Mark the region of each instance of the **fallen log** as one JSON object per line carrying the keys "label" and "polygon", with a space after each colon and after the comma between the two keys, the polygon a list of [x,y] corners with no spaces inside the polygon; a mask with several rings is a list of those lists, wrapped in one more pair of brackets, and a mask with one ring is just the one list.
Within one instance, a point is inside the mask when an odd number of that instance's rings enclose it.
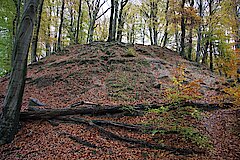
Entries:
{"label": "fallen log", "polygon": [[86,105],[80,108],[75,107],[73,108],[68,108],[70,107],[58,109],[32,109],[29,111],[24,111],[20,113],[20,120],[24,120],[31,119],[29,120],[44,119],[52,119],[56,117],[62,116],[75,115],[97,115],[114,114],[119,113],[128,112],[131,114],[135,114],[131,112],[137,112],[141,110],[155,109],[157,108],[164,107],[168,107],[169,110],[173,110],[182,107],[190,106],[202,109],[203,110],[214,110],[222,108],[228,108],[234,105],[231,103],[224,103],[220,104],[214,103],[215,104],[201,103],[189,102],[183,101],[185,102],[180,102],[176,104],[168,103],[156,104],[152,104],[150,105],[138,104],[130,107],[132,108],[130,109],[123,105],[115,106],[109,106],[107,105],[103,106],[94,104],[90,105]]}

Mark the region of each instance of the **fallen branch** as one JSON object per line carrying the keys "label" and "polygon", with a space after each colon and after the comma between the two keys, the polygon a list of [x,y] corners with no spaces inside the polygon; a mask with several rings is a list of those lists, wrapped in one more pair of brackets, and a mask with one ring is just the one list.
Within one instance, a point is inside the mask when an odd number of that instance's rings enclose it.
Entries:
{"label": "fallen branch", "polygon": [[83,123],[91,126],[96,128],[105,136],[111,139],[117,140],[129,143],[134,144],[140,145],[142,147],[146,147],[154,149],[159,149],[168,151],[174,154],[178,154],[183,155],[191,154],[202,153],[201,151],[190,150],[190,149],[179,148],[163,145],[165,144],[152,144],[146,141],[133,138],[126,137],[122,136],[120,136],[112,132],[107,130],[100,126],[94,123],[94,121],[88,120],[81,118],[68,118],[60,117],[59,120],[74,121],[75,123],[79,123],[79,124]]}
{"label": "fallen branch", "polygon": [[96,145],[89,142],[80,138],[81,137],[74,136],[70,134],[65,132],[62,132],[58,135],[62,136],[60,135],[64,135],[68,137],[76,142],[88,147],[94,148],[98,148],[97,147]]}
{"label": "fallen branch", "polygon": [[[96,104],[89,104],[84,107],[79,108],[75,107],[71,107],[59,109],[35,109],[31,106],[31,111],[25,111],[20,113],[20,119],[22,120],[26,120],[31,119],[29,120],[40,119],[50,119],[61,116],[74,115],[98,115],[113,114],[126,112],[130,112],[130,111],[125,108],[127,107],[122,105],[116,106],[103,106]],[[136,105],[131,107],[131,112],[137,112],[141,110],[156,109],[156,108],[165,107],[169,107],[169,110],[173,110],[178,108],[181,107],[191,106],[205,110],[213,110],[223,108],[228,108],[234,105],[231,103],[225,103],[219,104],[215,103],[213,104],[203,103],[187,102],[183,101],[185,102],[180,102],[177,104],[168,103],[156,104],[147,105],[141,104]],[[74,104],[76,105],[80,105],[83,103],[81,102],[78,104]]]}

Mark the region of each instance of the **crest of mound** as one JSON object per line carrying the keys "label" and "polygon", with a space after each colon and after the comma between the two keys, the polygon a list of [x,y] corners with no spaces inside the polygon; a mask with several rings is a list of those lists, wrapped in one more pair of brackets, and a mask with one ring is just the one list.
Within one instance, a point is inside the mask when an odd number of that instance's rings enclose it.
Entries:
{"label": "crest of mound", "polygon": [[[205,68],[181,58],[177,53],[166,48],[155,46],[133,45],[120,43],[100,42],[93,42],[95,43],[84,45],[74,45],[66,48],[61,52],[54,54],[28,66],[28,72],[25,89],[24,97],[23,110],[27,108],[28,101],[31,96],[46,104],[51,108],[62,108],[74,103],[81,101],[88,101],[101,104],[130,104],[143,103],[162,102],[165,98],[162,92],[173,85],[173,78],[176,74],[176,70],[180,65],[184,67],[184,74],[185,78],[184,83],[189,83],[197,79],[201,79],[201,88],[203,95],[212,91],[217,83],[217,76],[213,74]],[[0,98],[0,103],[3,104],[4,95],[6,94],[7,78],[2,78],[0,82],[1,83]]]}

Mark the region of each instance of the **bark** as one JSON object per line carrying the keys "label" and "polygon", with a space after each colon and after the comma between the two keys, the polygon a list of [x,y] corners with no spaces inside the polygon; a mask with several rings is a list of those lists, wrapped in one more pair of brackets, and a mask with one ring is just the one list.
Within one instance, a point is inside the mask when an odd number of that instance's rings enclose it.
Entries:
{"label": "bark", "polygon": [[122,38],[122,34],[124,25],[124,17],[127,15],[123,15],[123,10],[126,5],[128,2],[128,0],[122,0],[121,3],[119,13],[118,23],[117,36],[117,41],[121,42]]}
{"label": "bark", "polygon": [[51,52],[50,40],[51,38],[51,30],[50,25],[52,18],[52,14],[51,16],[52,11],[52,7],[50,5],[49,8],[49,20],[47,28],[48,28],[48,33],[47,37],[48,35],[46,42],[46,56],[50,56]]}
{"label": "bark", "polygon": [[[13,0],[14,2],[15,8],[16,6],[16,11],[15,16],[13,22],[13,45],[15,45],[16,38],[16,34],[18,29],[20,18],[21,4],[21,0]],[[16,55],[12,54],[11,61],[11,67],[13,67],[15,56]]]}
{"label": "bark", "polygon": [[208,40],[205,44],[205,46],[202,59],[202,64],[207,64],[208,52],[207,50],[209,45],[209,41]]}
{"label": "bark", "polygon": [[23,95],[27,70],[27,60],[29,48],[32,36],[37,9],[38,4],[38,0],[30,0],[24,4],[24,12],[23,12],[19,28],[16,35],[17,36],[13,53],[15,56],[13,67],[8,88],[7,94],[4,101],[0,124],[0,145],[11,142],[13,140],[18,128],[20,112],[22,101],[22,97]]}
{"label": "bark", "polygon": [[118,16],[118,12],[119,8],[118,10],[119,5],[118,0],[115,0],[115,4],[113,5],[115,5],[114,10],[114,14],[113,29],[113,35],[112,40],[115,41],[116,39],[117,25]]}
{"label": "bark", "polygon": [[181,47],[180,56],[184,57],[185,55],[185,36],[186,32],[185,19],[184,10],[185,4],[185,0],[182,0],[181,9],[182,10],[181,13],[181,45],[180,43]]}
{"label": "bark", "polygon": [[39,0],[39,4],[37,16],[35,24],[32,42],[31,49],[31,63],[37,62],[37,52],[38,42],[39,34],[41,23],[42,12],[43,8],[44,0]]}
{"label": "bark", "polygon": [[[55,27],[55,34],[54,38],[57,40],[58,36],[58,33],[56,29],[58,24],[57,20],[56,22]],[[56,13],[56,17],[60,16],[59,15],[59,7],[60,6],[56,5],[56,11],[57,9]],[[56,52],[57,50],[57,41],[56,42],[54,44],[53,51]]]}
{"label": "bark", "polygon": [[115,4],[115,0],[111,0],[111,12],[110,16],[109,29],[109,33],[108,40],[109,42],[113,40],[113,28],[114,14],[115,9],[114,6],[115,8],[114,2]]}
{"label": "bark", "polygon": [[61,9],[60,22],[58,35],[57,50],[60,51],[62,46],[61,45],[62,30],[63,23],[64,19],[64,12],[65,4],[65,0],[62,0],[62,5]]}
{"label": "bark", "polygon": [[169,4],[169,0],[167,0],[166,5],[165,16],[166,24],[164,34],[163,47],[165,47],[167,43],[168,37],[168,32],[169,20],[168,16]]}
{"label": "bark", "polygon": [[181,101],[177,106],[170,103],[155,104],[143,105],[145,104],[140,104],[132,106],[131,111],[124,106],[118,105],[120,106],[102,106],[95,104],[87,104],[85,105],[81,102],[79,105],[83,105],[85,106],[82,106],[78,108],[77,106],[60,109],[39,109],[36,107],[29,107],[29,111],[27,111],[21,112],[20,120],[27,120],[32,119],[30,120],[48,119],[52,119],[63,116],[74,115],[100,115],[113,114],[126,112],[134,115],[139,114],[139,111],[142,111],[150,109],[154,109],[162,107],[168,107],[170,111],[171,110],[181,107],[191,106],[193,107],[200,108],[204,110],[212,110],[226,107],[230,107],[233,105],[230,103],[215,104],[201,103],[189,102]]}
{"label": "bark", "polygon": [[[188,60],[192,60],[192,54],[193,42],[192,38],[193,40],[193,24],[194,26],[193,22],[194,24],[193,19],[191,16],[191,21],[189,33],[189,41],[188,56]],[[194,0],[191,0],[190,6],[192,10],[194,6]]]}
{"label": "bark", "polygon": [[79,44],[79,36],[80,22],[82,11],[82,0],[79,0],[78,16],[77,25],[77,29],[76,33],[75,42],[77,44]]}
{"label": "bark", "polygon": [[[202,25],[200,22],[198,29],[197,35],[198,35],[197,39],[197,43],[196,58],[196,62],[199,63],[200,59],[201,46],[202,34]],[[202,19],[203,17],[203,4],[202,0],[200,0],[199,3],[199,14]]]}

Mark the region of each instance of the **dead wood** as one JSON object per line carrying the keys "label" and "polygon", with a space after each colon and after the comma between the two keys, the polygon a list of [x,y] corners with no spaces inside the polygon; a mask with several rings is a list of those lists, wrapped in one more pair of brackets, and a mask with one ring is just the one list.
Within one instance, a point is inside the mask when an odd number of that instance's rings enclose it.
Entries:
{"label": "dead wood", "polygon": [[89,142],[80,138],[81,137],[74,136],[70,134],[65,132],[62,132],[58,135],[62,136],[60,135],[64,135],[68,137],[76,142],[88,147],[93,148],[97,148],[97,146],[96,145]]}
{"label": "dead wood", "polygon": [[[184,101],[176,104],[169,103],[155,104],[148,105],[140,104],[135,105],[131,107],[131,111],[130,111],[126,108],[127,107],[122,105],[116,106],[107,106],[109,105],[101,106],[101,105],[82,102],[80,102],[69,107],[60,109],[40,109],[32,107],[30,111],[27,111],[21,112],[20,117],[21,120],[25,120],[46,119],[51,119],[59,116],[76,115],[100,115],[113,114],[125,112],[129,112],[129,113],[134,115],[134,112],[138,112],[144,110],[152,109],[156,109],[162,107],[168,107],[169,110],[173,110],[182,107],[190,106],[198,108],[205,110],[214,110],[222,108],[229,108],[234,105],[231,103],[223,103],[219,104],[215,103],[212,104],[204,103],[188,102]],[[83,104],[85,105],[80,108],[77,108],[78,105],[82,105]]]}
{"label": "dead wood", "polygon": [[60,119],[59,120],[73,121],[80,124],[83,123],[91,126],[98,129],[102,134],[102,135],[114,140],[117,140],[133,144],[138,145],[141,147],[145,147],[155,149],[159,149],[168,151],[171,153],[179,155],[186,155],[190,154],[203,153],[200,151],[191,150],[189,149],[179,148],[163,145],[165,144],[152,144],[146,141],[138,139],[121,136],[105,129],[102,127],[94,123],[94,121],[81,118],[68,118],[60,117],[56,119]]}

